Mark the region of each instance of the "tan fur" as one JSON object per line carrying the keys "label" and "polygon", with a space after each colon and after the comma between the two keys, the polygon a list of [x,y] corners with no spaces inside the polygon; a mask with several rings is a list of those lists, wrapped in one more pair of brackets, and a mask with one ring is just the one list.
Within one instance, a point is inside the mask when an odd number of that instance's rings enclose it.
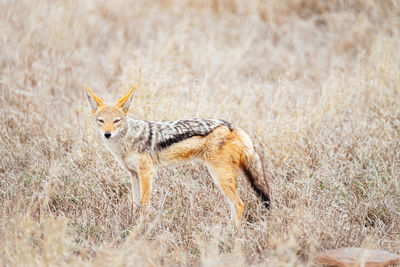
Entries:
{"label": "tan fur", "polygon": [[109,131],[110,132],[114,132],[117,126],[113,122],[114,118],[118,118],[122,117],[121,112],[119,110],[109,106],[103,106],[99,108],[98,112],[96,112],[95,116],[98,120],[98,118],[102,118],[104,119],[104,123],[102,126],[102,131],[105,132]]}

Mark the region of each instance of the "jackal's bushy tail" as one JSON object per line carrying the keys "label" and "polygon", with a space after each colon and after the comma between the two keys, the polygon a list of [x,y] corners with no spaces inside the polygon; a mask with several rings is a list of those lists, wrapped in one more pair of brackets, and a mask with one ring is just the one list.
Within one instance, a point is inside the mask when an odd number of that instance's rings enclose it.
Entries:
{"label": "jackal's bushy tail", "polygon": [[259,154],[255,151],[253,143],[248,135],[242,130],[238,128],[238,133],[242,142],[244,147],[242,155],[242,168],[252,187],[264,203],[265,207],[268,209],[270,205],[271,200],[270,193],[270,189],[262,163]]}

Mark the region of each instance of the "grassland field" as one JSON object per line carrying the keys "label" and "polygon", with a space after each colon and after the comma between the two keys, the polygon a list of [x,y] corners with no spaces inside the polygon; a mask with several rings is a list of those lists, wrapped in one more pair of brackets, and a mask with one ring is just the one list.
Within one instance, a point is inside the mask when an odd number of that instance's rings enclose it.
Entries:
{"label": "grassland field", "polygon": [[[261,1],[230,0],[78,1],[0,0],[0,266],[315,266],[314,256],[317,251],[347,246],[383,249],[400,255],[400,1],[344,0],[320,1],[315,0]],[[102,144],[83,91],[85,85],[110,102],[127,93],[131,86],[138,86],[129,116],[146,120],[171,120],[198,117],[223,119],[246,130],[255,141],[257,150],[263,157],[272,191],[272,208],[267,212],[244,178],[239,176],[238,191],[246,206],[243,223],[236,229],[230,224],[228,204],[203,166],[198,163],[160,169],[155,175],[151,203],[146,215],[139,217],[132,214],[129,177]]]}

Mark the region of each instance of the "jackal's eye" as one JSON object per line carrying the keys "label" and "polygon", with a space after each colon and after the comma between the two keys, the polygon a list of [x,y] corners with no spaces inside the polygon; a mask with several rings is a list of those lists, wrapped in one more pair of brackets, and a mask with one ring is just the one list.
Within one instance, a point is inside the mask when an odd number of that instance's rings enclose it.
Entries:
{"label": "jackal's eye", "polygon": [[100,124],[104,124],[104,120],[101,118],[99,119],[98,120],[99,125]]}
{"label": "jackal's eye", "polygon": [[117,118],[114,120],[114,124],[116,124],[120,122],[120,120],[121,119]]}

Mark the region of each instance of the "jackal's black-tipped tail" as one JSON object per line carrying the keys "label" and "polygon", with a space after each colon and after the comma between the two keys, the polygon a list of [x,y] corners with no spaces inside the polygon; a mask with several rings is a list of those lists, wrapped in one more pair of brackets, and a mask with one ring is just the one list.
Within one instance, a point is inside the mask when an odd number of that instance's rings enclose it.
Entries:
{"label": "jackal's black-tipped tail", "polygon": [[267,189],[263,188],[257,180],[257,178],[255,178],[254,173],[251,169],[244,167],[243,168],[244,174],[245,174],[252,187],[256,193],[262,200],[266,208],[269,209],[271,200],[270,195],[269,188]]}
{"label": "jackal's black-tipped tail", "polygon": [[255,191],[258,196],[262,199],[266,208],[269,209],[271,202],[271,196],[270,189],[262,163],[259,154],[255,150],[252,142],[250,138],[244,131],[240,131],[239,134],[242,141],[244,147],[242,155],[242,168],[244,173],[248,179],[252,187]]}

